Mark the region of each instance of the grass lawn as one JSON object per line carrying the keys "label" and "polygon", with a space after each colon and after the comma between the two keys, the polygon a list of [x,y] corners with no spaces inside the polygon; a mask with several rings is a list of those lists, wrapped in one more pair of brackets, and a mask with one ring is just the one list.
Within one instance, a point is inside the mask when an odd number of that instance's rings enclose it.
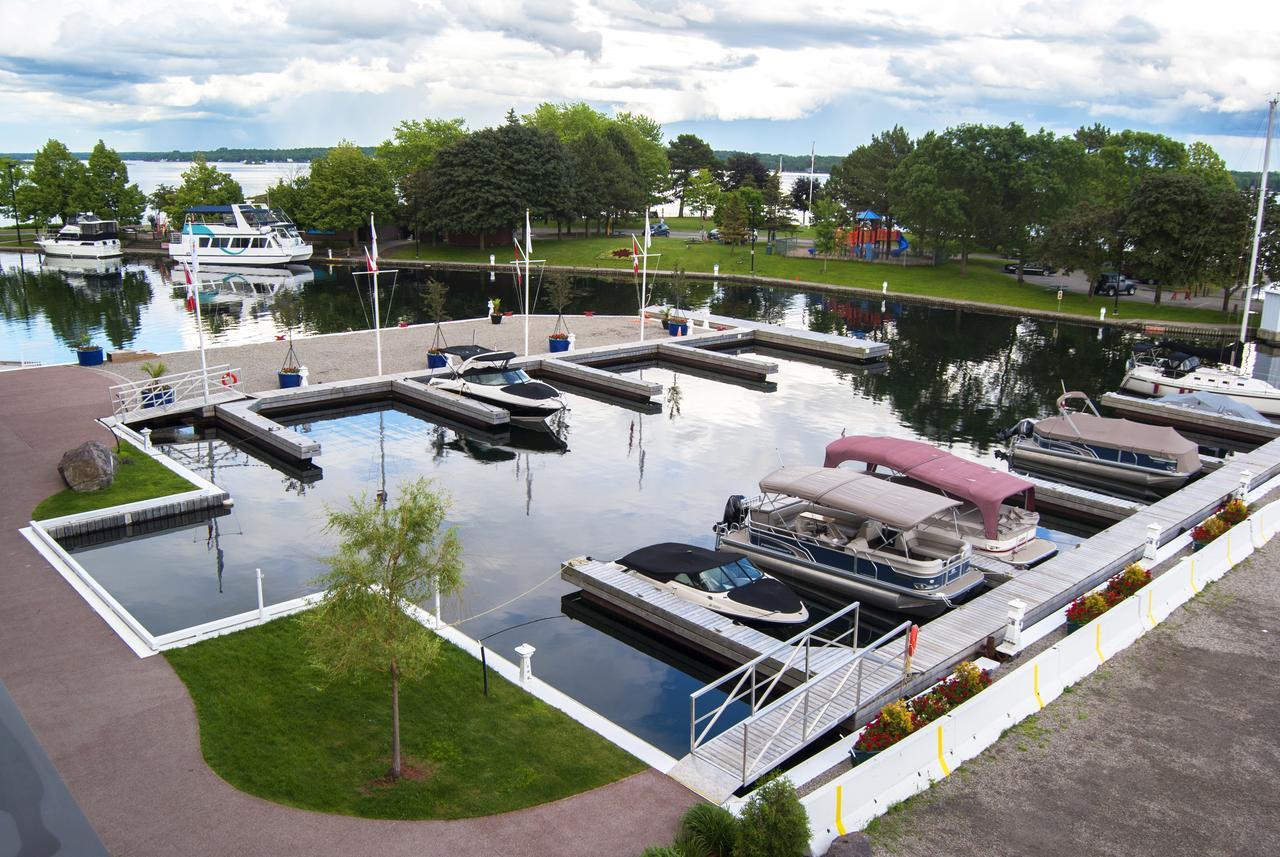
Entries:
{"label": "grass lawn", "polygon": [[[844,260],[830,260],[824,273],[821,259],[766,255],[764,242],[756,243],[756,275],[791,280],[802,286],[806,282],[880,290],[882,282],[888,281],[890,293],[967,300],[980,303],[1025,309],[1058,310],[1055,287],[1026,282],[1019,287],[1014,278],[1001,272],[1001,261],[970,259],[968,274],[961,274],[958,263],[952,262],[939,266],[899,267]],[[750,248],[733,248],[717,243],[689,243],[680,238],[654,238],[650,252],[662,254],[659,259],[650,259],[650,267],[667,271],[681,263],[687,270],[710,273],[718,263],[722,274],[750,275]],[[631,274],[631,261],[610,256],[613,249],[630,247],[632,241],[626,235],[609,238],[535,241],[534,258],[544,258],[549,265],[616,269],[621,276]],[[1229,316],[1217,310],[1153,304],[1121,298],[1119,317],[1166,320],[1190,323],[1229,323]],[[512,249],[506,246],[486,249],[423,246],[419,252],[412,244],[391,251],[396,258],[487,263],[492,252],[501,266],[512,256]],[[1067,293],[1060,311],[1097,319],[1099,307],[1106,306],[1111,318],[1113,302]]]}
{"label": "grass lawn", "polygon": [[446,642],[425,682],[401,684],[402,752],[406,763],[426,772],[421,779],[403,778],[392,786],[371,784],[390,768],[390,683],[375,678],[361,684],[342,681],[324,685],[324,673],[308,664],[301,622],[290,617],[165,654],[188,688],[197,709],[203,755],[210,767],[233,786],[266,799],[311,810],[377,818],[444,819],[488,815],[543,803],[597,787],[645,769],[644,764],[555,709],[491,673],[488,698],[483,695],[481,663]]}
{"label": "grass lawn", "polygon": [[33,512],[33,519],[37,521],[132,502],[160,497],[196,489],[194,485],[127,443],[122,442],[120,447],[121,465],[111,486],[95,492],[75,492],[68,488],[43,500]]}

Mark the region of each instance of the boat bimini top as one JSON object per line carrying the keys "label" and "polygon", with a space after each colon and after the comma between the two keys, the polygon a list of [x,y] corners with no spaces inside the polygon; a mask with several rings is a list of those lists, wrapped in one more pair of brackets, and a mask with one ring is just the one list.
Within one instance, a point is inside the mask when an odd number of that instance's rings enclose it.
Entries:
{"label": "boat bimini top", "polygon": [[1093,409],[1086,395],[1079,392],[1068,392],[1059,397],[1057,404],[1062,415],[1037,420],[1034,427],[1036,434],[1052,440],[1089,445],[1124,449],[1158,458],[1175,460],[1179,473],[1197,473],[1203,464],[1199,458],[1197,444],[1185,438],[1172,427],[1148,425],[1121,418],[1104,418],[1093,412],[1068,412],[1065,406],[1071,399],[1083,399]]}
{"label": "boat bimini top", "polygon": [[1001,506],[1010,497],[1024,494],[1024,507],[1029,513],[1034,511],[1034,484],[1007,472],[956,456],[924,442],[882,436],[847,436],[832,442],[826,448],[825,467],[834,468],[847,461],[865,462],[870,473],[878,466],[883,466],[906,477],[973,504],[981,512],[986,538],[997,539]]}
{"label": "boat bimini top", "polygon": [[871,519],[901,530],[914,528],[927,519],[952,508],[962,505],[961,501],[875,477],[869,474],[812,466],[789,466],[777,470],[763,478],[759,484],[762,492],[799,498],[836,512]]}

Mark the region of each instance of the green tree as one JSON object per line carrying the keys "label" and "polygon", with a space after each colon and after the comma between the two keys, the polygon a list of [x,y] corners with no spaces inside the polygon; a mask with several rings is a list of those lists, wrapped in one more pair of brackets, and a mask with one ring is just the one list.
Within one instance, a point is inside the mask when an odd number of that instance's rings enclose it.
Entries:
{"label": "green tree", "polygon": [[716,217],[720,230],[721,240],[730,245],[732,249],[746,240],[748,233],[748,214],[746,205],[741,195],[735,192],[730,192],[723,195],[720,203],[716,209]]}
{"label": "green tree", "polygon": [[29,184],[25,165],[7,157],[0,156],[0,217],[12,218],[16,223],[21,223],[21,215],[27,212],[22,208],[20,203],[15,204],[15,200],[28,194],[25,189]]}
{"label": "green tree", "polygon": [[839,204],[830,199],[815,200],[813,208],[813,222],[815,250],[823,259],[823,272],[826,272],[828,258],[836,251],[838,231],[845,223],[845,213]]}
{"label": "green tree", "polygon": [[1187,146],[1188,170],[1201,174],[1212,187],[1218,190],[1231,190],[1237,187],[1235,180],[1227,169],[1224,161],[1209,144],[1196,140]]}
{"label": "green tree", "polygon": [[367,223],[371,214],[386,219],[394,212],[396,201],[391,179],[385,166],[349,141],[342,141],[323,156],[312,161],[303,210],[306,221],[317,228],[327,230],[350,230],[352,245],[360,227]]}
{"label": "green tree", "polygon": [[318,665],[334,676],[386,675],[390,681],[392,722],[391,777],[398,778],[401,772],[399,695],[400,680],[424,680],[437,654],[441,640],[404,612],[405,607],[422,603],[435,592],[450,597],[462,588],[461,546],[455,528],[443,529],[449,505],[447,498],[433,489],[430,480],[420,479],[399,486],[399,498],[391,505],[365,495],[351,498],[348,509],[328,510],[326,529],[339,537],[337,552],[326,560],[330,570],[317,581],[326,589],[320,604],[303,616],[310,650]]}
{"label": "green tree", "polygon": [[237,181],[229,174],[209,165],[203,155],[197,155],[188,169],[182,173],[182,182],[174,194],[171,209],[164,209],[172,221],[181,222],[184,212],[193,207],[203,205],[231,205],[245,201],[243,191]]}
{"label": "green tree", "polygon": [[894,214],[890,191],[890,178],[893,172],[914,149],[914,144],[905,130],[896,124],[893,129],[874,135],[870,143],[859,146],[832,168],[827,188],[828,194],[852,212],[870,208],[883,217],[890,217]]}
{"label": "green tree", "polygon": [[1045,256],[1065,268],[1083,270],[1090,284],[1090,296],[1105,269],[1119,270],[1122,265],[1126,240],[1124,233],[1125,210],[1094,199],[1086,199],[1077,203],[1052,221],[1042,237],[1040,248]]}
{"label": "green tree", "polygon": [[177,194],[177,188],[160,182],[151,194],[147,196],[148,203],[153,210],[167,214],[173,211],[178,211],[176,200]]}
{"label": "green tree", "polygon": [[745,186],[751,186],[758,189],[762,187],[767,178],[769,171],[755,155],[738,152],[729,156],[725,162],[725,174],[723,186],[727,192]]}
{"label": "green tree", "polygon": [[780,176],[777,172],[769,174],[762,192],[762,209],[760,225],[768,230],[768,239],[771,243],[776,237],[777,231],[790,229],[794,225],[789,213],[780,185]]}
{"label": "green tree", "polygon": [[128,224],[137,224],[148,199],[135,184],[129,183],[127,167],[115,150],[107,147],[100,139],[91,152],[88,161],[85,190],[83,197],[86,207],[99,215]]}
{"label": "green tree", "polygon": [[814,201],[823,198],[827,193],[827,188],[819,178],[800,177],[795,180],[788,192],[789,204],[792,209],[805,213],[810,210],[810,185],[812,181],[812,197]]}
{"label": "green tree", "polygon": [[716,168],[717,161],[709,144],[694,134],[681,134],[667,144],[667,155],[670,166],[670,186],[679,200],[678,216],[683,217],[686,199],[690,186],[699,170]]}
{"label": "green tree", "polygon": [[807,814],[792,784],[783,777],[777,777],[759,788],[749,799],[740,814],[734,853],[754,857],[802,857],[807,851],[811,831]]}
{"label": "green tree", "polygon": [[708,213],[718,209],[719,204],[722,193],[718,182],[709,168],[702,168],[697,171],[692,178],[686,191],[686,198],[692,210],[699,214],[705,232],[705,223]]}
{"label": "green tree", "polygon": [[603,130],[598,131],[593,129],[569,141],[566,145],[570,156],[571,168],[571,190],[568,213],[572,216],[584,218],[584,227],[589,231],[590,219],[596,218],[598,233],[611,202],[616,195],[614,187],[622,176],[625,181],[626,166],[620,153],[607,139]]}
{"label": "green tree", "polygon": [[302,174],[289,177],[281,177],[264,192],[262,199],[272,208],[279,209],[292,218],[298,225],[310,227],[315,225],[307,219],[310,177]]}
{"label": "green tree", "polygon": [[35,155],[28,174],[29,184],[22,188],[18,202],[20,209],[32,215],[38,224],[45,224],[57,216],[65,223],[80,210],[85,190],[87,170],[83,164],[71,154],[65,145],[51,138]]}
{"label": "green tree", "polygon": [[377,148],[376,157],[382,161],[391,177],[402,200],[406,197],[406,186],[414,175],[431,167],[438,152],[444,148],[455,143],[466,135],[465,122],[462,118],[442,119],[402,120],[394,130],[391,138],[382,142]]}

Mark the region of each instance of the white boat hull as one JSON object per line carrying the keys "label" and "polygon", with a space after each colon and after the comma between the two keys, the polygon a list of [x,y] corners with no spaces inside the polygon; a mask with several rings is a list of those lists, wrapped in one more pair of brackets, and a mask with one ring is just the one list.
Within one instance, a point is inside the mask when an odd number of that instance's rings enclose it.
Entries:
{"label": "white boat hull", "polygon": [[1207,371],[1201,370],[1179,377],[1168,377],[1153,367],[1137,366],[1126,373],[1120,385],[1122,390],[1150,397],[1161,397],[1193,392],[1209,392],[1227,396],[1237,401],[1251,406],[1264,415],[1270,417],[1280,417],[1280,390],[1263,381],[1220,370]]}
{"label": "white boat hull", "polygon": [[96,259],[105,259],[123,256],[119,240],[83,243],[79,242],[66,242],[55,239],[37,240],[36,243],[46,255],[63,258]]}
{"label": "white boat hull", "polygon": [[[242,252],[221,248],[197,248],[197,257],[200,263],[218,266],[257,266],[268,267],[308,261],[312,255],[312,248],[306,245],[294,252],[287,252],[270,248],[262,250],[247,250]],[[191,253],[185,245],[171,243],[168,248],[171,258],[181,261],[189,260]]]}

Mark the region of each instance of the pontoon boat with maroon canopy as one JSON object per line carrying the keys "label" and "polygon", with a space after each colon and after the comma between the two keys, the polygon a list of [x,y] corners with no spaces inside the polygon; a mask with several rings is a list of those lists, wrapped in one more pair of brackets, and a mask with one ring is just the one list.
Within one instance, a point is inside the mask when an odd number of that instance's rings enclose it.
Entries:
{"label": "pontoon boat with maroon canopy", "polygon": [[[1038,516],[1034,509],[1034,485],[1024,479],[979,463],[964,459],[924,442],[889,437],[856,435],[840,438],[826,446],[825,466],[833,468],[850,461],[866,464],[866,472],[963,501],[962,505],[925,521],[921,526],[922,531],[938,531],[959,536],[976,550],[1018,567],[1032,566],[1056,554],[1057,548],[1052,542],[1037,538]],[[1009,504],[1009,498],[1021,498],[1021,509]]]}

